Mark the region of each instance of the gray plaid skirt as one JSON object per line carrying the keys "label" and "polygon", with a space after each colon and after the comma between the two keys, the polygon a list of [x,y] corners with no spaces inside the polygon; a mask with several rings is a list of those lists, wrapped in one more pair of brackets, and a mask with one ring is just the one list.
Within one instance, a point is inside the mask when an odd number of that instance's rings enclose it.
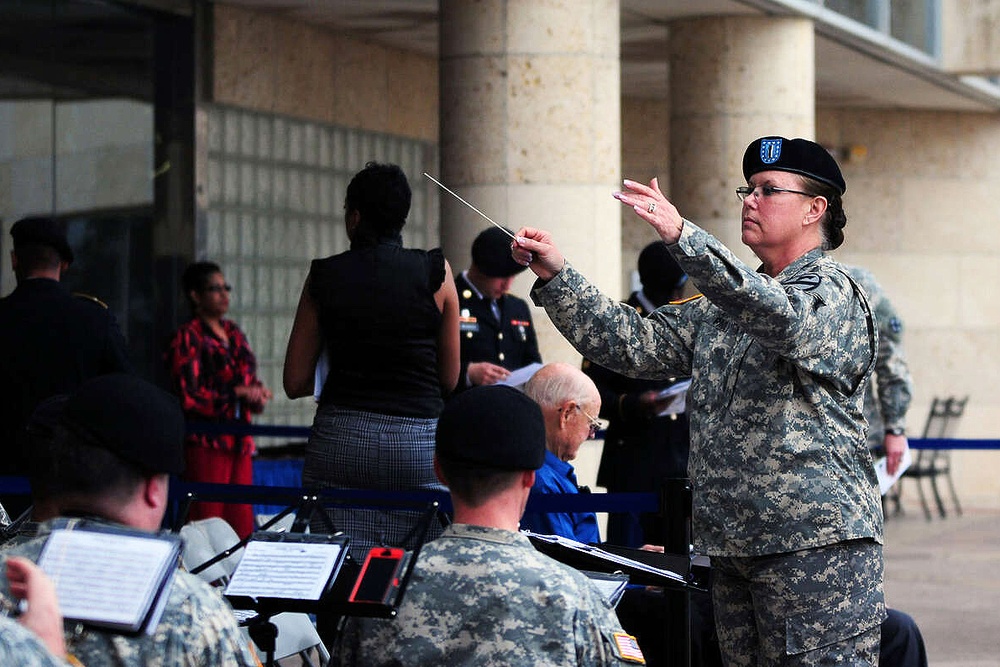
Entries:
{"label": "gray plaid skirt", "polygon": [[[306,449],[302,485],[308,489],[357,489],[395,491],[444,490],[434,474],[433,459],[437,418],[413,418],[347,409],[327,405],[317,409]],[[385,510],[330,507],[326,511],[335,529],[350,536],[352,557],[361,561],[373,546],[393,546],[413,549],[420,538],[415,529],[422,514],[416,511]],[[329,532],[329,525],[319,517],[314,517],[310,525],[312,532]],[[427,539],[437,537],[442,529],[436,520]]]}

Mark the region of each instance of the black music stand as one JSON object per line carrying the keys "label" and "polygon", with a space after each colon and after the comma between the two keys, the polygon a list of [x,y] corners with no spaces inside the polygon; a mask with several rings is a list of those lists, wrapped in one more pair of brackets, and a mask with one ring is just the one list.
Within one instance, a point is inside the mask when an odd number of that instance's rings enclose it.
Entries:
{"label": "black music stand", "polygon": [[[381,601],[354,602],[349,599],[359,580],[360,565],[349,555],[349,536],[336,532],[317,496],[302,496],[297,504],[287,507],[262,526],[261,532],[294,511],[298,514],[291,533],[257,532],[192,569],[191,573],[196,574],[245,547],[254,539],[264,540],[315,541],[339,544],[342,548],[342,556],[332,572],[321,596],[315,600],[281,597],[226,595],[234,609],[252,610],[256,614],[245,623],[254,642],[268,656],[264,667],[273,667],[278,628],[270,619],[281,612],[293,612],[347,616],[388,618],[394,616],[401,602],[420,551],[440,506],[436,501],[428,504],[416,528],[420,537],[415,548],[405,553],[399,573],[393,576],[391,594]],[[329,535],[295,533],[295,527],[304,530],[312,514],[318,511],[330,531]]]}

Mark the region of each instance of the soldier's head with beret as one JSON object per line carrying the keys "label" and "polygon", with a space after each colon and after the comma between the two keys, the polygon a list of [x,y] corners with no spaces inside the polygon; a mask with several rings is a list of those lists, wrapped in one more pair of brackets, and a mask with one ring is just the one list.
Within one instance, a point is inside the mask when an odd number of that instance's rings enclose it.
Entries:
{"label": "soldier's head with beret", "polygon": [[545,425],[539,405],[516,389],[503,385],[486,385],[472,388],[455,396],[445,406],[437,423],[435,457],[452,495],[476,506],[488,501],[495,491],[505,489],[521,472],[538,470],[544,462],[546,447]]}
{"label": "soldier's head with beret", "polygon": [[13,243],[12,257],[15,264],[15,272],[19,280],[40,271],[52,271],[60,269],[61,265],[69,266],[74,261],[74,254],[68,242],[65,221],[45,216],[29,216],[16,221],[10,231]]}
{"label": "soldier's head with beret", "polygon": [[687,276],[669,250],[666,244],[661,241],[656,241],[643,248],[638,257],[637,268],[644,293],[655,305],[659,306],[679,297],[687,280]]}
{"label": "soldier's head with beret", "polygon": [[489,227],[476,236],[471,249],[472,262],[467,274],[469,280],[486,299],[497,300],[509,291],[515,276],[527,268],[514,261],[511,254],[511,238],[500,227]]}
{"label": "soldier's head with beret", "polygon": [[[28,424],[28,437],[33,495],[37,505],[59,513],[68,511],[91,514],[148,529],[157,528],[166,507],[136,507],[132,505],[165,500],[169,475],[182,473],[185,464],[183,444],[185,425],[179,402],[173,395],[134,375],[115,373],[91,378],[69,394],[46,399],[35,410]],[[154,483],[156,497],[146,497],[149,483]]]}
{"label": "soldier's head with beret", "polygon": [[765,136],[751,142],[744,153],[742,165],[744,176],[749,185],[753,176],[762,172],[777,171],[797,174],[802,188],[792,193],[824,198],[828,203],[822,225],[825,250],[840,247],[844,239],[843,229],[847,221],[843,208],[842,197],[846,191],[846,183],[836,160],[826,148],[813,141],[801,138],[790,139],[779,136]]}
{"label": "soldier's head with beret", "polygon": [[491,226],[480,233],[473,242],[471,252],[473,265],[485,276],[496,278],[507,278],[523,272],[527,267],[517,263],[511,256],[511,235],[506,234],[503,229]]}

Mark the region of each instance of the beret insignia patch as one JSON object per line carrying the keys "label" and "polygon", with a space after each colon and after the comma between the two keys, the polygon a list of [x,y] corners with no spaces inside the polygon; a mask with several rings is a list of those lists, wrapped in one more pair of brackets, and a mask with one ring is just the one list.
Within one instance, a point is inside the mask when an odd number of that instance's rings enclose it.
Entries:
{"label": "beret insignia patch", "polygon": [[773,164],[780,158],[782,145],[782,140],[779,138],[763,139],[760,145],[760,159],[765,164]]}

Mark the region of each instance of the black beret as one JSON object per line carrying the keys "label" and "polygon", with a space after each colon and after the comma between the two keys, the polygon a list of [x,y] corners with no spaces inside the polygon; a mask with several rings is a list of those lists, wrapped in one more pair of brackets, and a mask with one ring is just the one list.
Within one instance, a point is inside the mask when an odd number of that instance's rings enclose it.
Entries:
{"label": "black beret", "polygon": [[177,398],[156,386],[136,376],[122,373],[115,373],[96,377],[85,382],[68,396],[63,410],[62,424],[73,436],[88,445],[109,450],[121,459],[136,466],[145,472],[178,474],[184,471],[184,445],[185,421]]}
{"label": "black beret", "polygon": [[644,288],[660,292],[670,292],[680,287],[686,282],[687,276],[668,249],[666,244],[661,241],[656,241],[643,248],[638,258],[638,273]]}
{"label": "black beret", "polygon": [[790,139],[778,136],[758,138],[748,146],[743,157],[743,173],[748,182],[752,175],[764,171],[773,170],[790,172],[808,176],[832,186],[842,195],[846,192],[846,184],[837,162],[827,149],[812,141],[800,138]]}
{"label": "black beret", "polygon": [[518,274],[528,268],[514,261],[511,254],[511,238],[500,227],[490,227],[479,234],[474,241],[471,250],[472,262],[481,273],[487,276],[504,278]]}
{"label": "black beret", "polygon": [[440,458],[481,468],[501,471],[514,470],[536,470],[542,466],[546,453],[544,421],[540,407],[534,401],[518,390],[506,385],[489,385],[474,387],[457,395],[446,404],[438,420],[436,435],[436,455]]}
{"label": "black beret", "polygon": [[36,244],[48,246],[57,250],[62,260],[68,263],[73,263],[74,255],[67,241],[65,222],[48,217],[35,216],[21,219],[13,225],[10,232],[13,239],[14,249],[26,244]]}

